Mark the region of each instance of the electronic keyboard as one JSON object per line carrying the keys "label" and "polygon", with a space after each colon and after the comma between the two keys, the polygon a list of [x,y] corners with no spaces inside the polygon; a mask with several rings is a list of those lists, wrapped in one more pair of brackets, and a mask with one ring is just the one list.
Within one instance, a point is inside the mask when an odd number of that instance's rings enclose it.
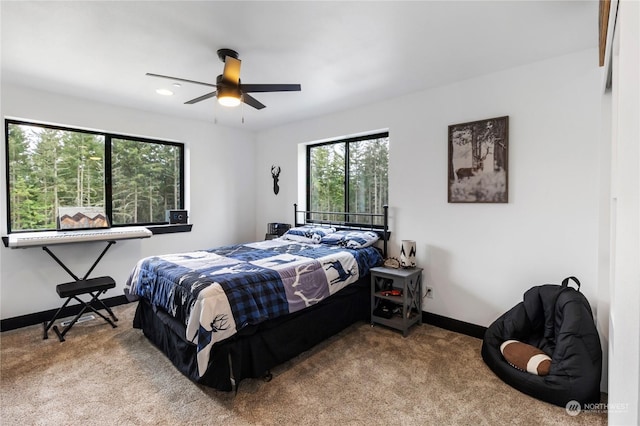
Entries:
{"label": "electronic keyboard", "polygon": [[29,232],[9,234],[8,239],[8,247],[15,248],[21,248],[39,246],[97,241],[102,241],[128,239],[147,238],[152,236],[152,232],[145,227],[139,226],[132,226],[128,227],[123,227],[102,229],[82,230],[56,231]]}

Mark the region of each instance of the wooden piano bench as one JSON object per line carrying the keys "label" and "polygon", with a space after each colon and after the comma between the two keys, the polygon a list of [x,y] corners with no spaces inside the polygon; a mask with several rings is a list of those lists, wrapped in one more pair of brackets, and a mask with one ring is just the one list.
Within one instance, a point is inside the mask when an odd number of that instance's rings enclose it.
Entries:
{"label": "wooden piano bench", "polygon": [[[56,286],[56,290],[61,298],[66,298],[65,302],[58,310],[54,316],[48,323],[44,323],[44,339],[48,339],[48,330],[52,327],[61,342],[65,341],[64,336],[88,309],[102,318],[114,328],[117,327],[114,321],[118,321],[112,310],[98,298],[108,290],[115,287],[115,283],[114,279],[108,276],[94,278],[82,279],[67,283],[60,284]],[[82,305],[82,309],[61,331],[53,324],[58,318],[62,311],[73,298]],[[111,318],[104,315],[93,306],[98,304],[98,308],[102,307],[107,311]],[[77,296],[87,294],[91,295],[91,300],[86,302]]]}

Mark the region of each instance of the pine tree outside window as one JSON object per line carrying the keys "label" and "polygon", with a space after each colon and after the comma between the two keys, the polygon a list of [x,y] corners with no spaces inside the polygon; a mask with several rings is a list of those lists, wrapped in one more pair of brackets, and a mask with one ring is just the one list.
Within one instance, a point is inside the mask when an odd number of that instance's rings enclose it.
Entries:
{"label": "pine tree outside window", "polygon": [[184,208],[184,144],[123,136],[113,134],[12,120],[5,120],[7,179],[8,232],[56,229],[58,207],[99,207],[104,209],[113,226],[126,225],[150,225],[166,223],[166,210]]}
{"label": "pine tree outside window", "polygon": [[[368,217],[359,215],[356,213],[369,213],[382,214],[384,205],[388,204],[388,163],[389,133],[374,134],[307,146],[307,202],[308,210],[321,213],[311,214],[307,221],[321,221],[344,222],[355,225],[371,225]],[[383,225],[380,218],[373,225]]]}

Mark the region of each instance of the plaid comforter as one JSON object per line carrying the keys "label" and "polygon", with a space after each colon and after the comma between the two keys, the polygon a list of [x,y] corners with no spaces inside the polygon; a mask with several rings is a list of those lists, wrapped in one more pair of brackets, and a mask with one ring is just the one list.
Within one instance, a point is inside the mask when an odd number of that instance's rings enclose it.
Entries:
{"label": "plaid comforter", "polygon": [[222,247],[209,250],[144,258],[138,262],[125,285],[125,292],[130,299],[145,298],[154,306],[165,311],[186,325],[186,339],[198,345],[198,360],[199,374],[203,375],[207,368],[210,350],[213,344],[231,336],[244,327],[300,310],[317,303],[367,274],[370,268],[382,264],[382,258],[378,250],[373,247],[355,250],[337,246],[306,244],[276,239],[255,243]]}

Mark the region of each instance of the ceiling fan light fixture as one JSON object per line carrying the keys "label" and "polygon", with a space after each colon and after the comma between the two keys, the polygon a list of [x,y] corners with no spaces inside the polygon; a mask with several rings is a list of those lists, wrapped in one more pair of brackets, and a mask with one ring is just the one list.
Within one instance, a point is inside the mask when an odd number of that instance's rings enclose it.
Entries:
{"label": "ceiling fan light fixture", "polygon": [[226,94],[228,95],[218,96],[218,102],[222,105],[228,107],[234,107],[238,106],[241,102],[240,98],[235,95],[231,94]]}
{"label": "ceiling fan light fixture", "polygon": [[229,87],[219,86],[217,95],[218,101],[221,105],[229,107],[234,107],[240,105],[241,101],[241,94],[240,90],[234,87]]}

